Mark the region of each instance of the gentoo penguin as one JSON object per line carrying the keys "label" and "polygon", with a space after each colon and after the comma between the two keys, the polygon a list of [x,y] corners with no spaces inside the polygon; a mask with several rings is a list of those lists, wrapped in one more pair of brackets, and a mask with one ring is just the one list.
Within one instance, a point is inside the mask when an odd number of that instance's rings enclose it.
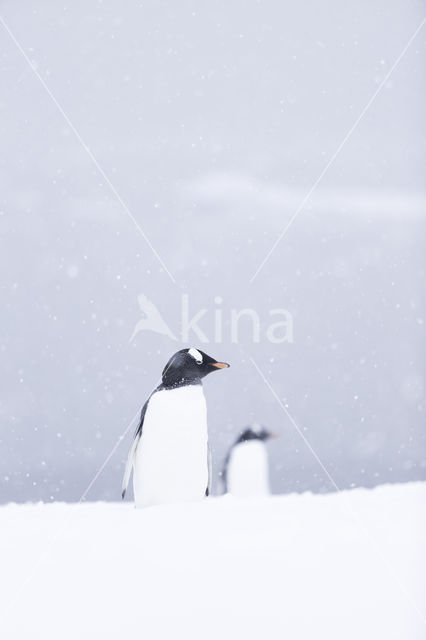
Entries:
{"label": "gentoo penguin", "polygon": [[265,443],[268,439],[276,436],[260,425],[254,424],[244,430],[231,447],[225,459],[224,466],[221,474],[225,492],[240,497],[248,497],[266,495],[270,493],[268,459]]}
{"label": "gentoo penguin", "polygon": [[122,498],[124,498],[132,469],[135,503],[137,507],[174,502],[199,500],[209,493],[210,470],[210,455],[208,447],[207,416],[206,404],[201,379],[213,371],[229,367],[228,363],[218,362],[197,348],[181,349],[171,357],[162,373],[162,382],[149,397],[142,409],[140,420],[129,455],[124,475],[122,489]]}

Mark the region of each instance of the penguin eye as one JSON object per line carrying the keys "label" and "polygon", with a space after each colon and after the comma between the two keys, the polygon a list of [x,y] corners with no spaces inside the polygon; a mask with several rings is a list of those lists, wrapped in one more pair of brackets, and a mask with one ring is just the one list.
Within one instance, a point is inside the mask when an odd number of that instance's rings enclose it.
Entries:
{"label": "penguin eye", "polygon": [[202,363],[202,361],[196,360],[196,364],[200,366]]}

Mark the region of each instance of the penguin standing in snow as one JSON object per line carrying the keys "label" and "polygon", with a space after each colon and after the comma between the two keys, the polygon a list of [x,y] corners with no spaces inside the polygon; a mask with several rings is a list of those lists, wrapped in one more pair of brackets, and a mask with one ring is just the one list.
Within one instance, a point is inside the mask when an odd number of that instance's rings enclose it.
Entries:
{"label": "penguin standing in snow", "polygon": [[244,430],[231,447],[225,459],[224,466],[221,474],[225,492],[238,497],[252,497],[270,494],[269,480],[268,456],[265,443],[268,439],[277,437],[260,425],[254,424]]}
{"label": "penguin standing in snow", "polygon": [[210,455],[208,447],[207,416],[206,404],[201,379],[213,371],[229,367],[228,363],[218,362],[197,348],[181,349],[172,356],[162,372],[162,382],[149,397],[142,409],[140,421],[129,454],[122,485],[122,497],[124,499],[132,469],[135,503],[137,507],[174,502],[199,500],[209,493],[210,471]]}

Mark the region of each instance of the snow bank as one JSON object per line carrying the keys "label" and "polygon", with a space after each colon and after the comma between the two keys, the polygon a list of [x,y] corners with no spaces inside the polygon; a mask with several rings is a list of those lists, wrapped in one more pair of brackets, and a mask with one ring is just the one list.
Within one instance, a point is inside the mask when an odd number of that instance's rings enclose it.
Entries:
{"label": "snow bank", "polygon": [[97,503],[80,505],[10,505],[0,508],[1,569],[0,596],[3,612],[0,618],[0,635],[5,639],[41,638],[45,640],[141,638],[148,639],[205,639],[230,638],[372,640],[414,640],[426,637],[426,624],[419,610],[426,601],[426,589],[421,576],[425,527],[423,510],[426,494],[426,483],[413,483],[320,496],[311,494],[278,496],[251,501],[215,497],[198,504],[176,505],[137,510],[128,504]]}

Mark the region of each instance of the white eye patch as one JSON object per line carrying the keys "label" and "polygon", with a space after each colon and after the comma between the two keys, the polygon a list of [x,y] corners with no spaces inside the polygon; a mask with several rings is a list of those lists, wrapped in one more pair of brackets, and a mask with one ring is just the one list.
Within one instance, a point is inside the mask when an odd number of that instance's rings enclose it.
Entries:
{"label": "white eye patch", "polygon": [[188,354],[192,357],[193,357],[197,364],[202,364],[203,360],[201,353],[196,349],[195,348],[191,348],[188,350]]}

